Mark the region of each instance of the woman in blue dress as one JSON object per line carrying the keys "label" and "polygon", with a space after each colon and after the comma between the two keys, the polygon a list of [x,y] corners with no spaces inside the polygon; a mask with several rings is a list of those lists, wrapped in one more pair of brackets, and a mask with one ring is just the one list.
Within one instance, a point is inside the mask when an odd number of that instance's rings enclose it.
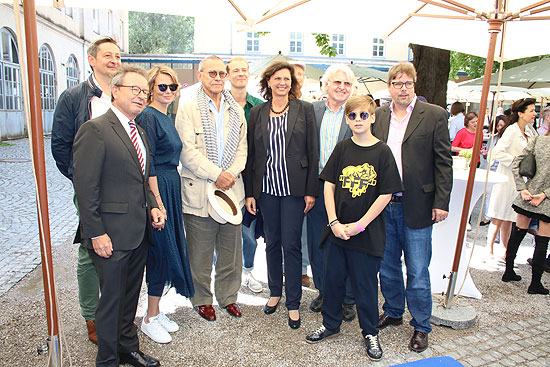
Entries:
{"label": "woman in blue dress", "polygon": [[168,107],[176,98],[179,86],[175,72],[167,66],[155,66],[150,71],[148,81],[150,91],[149,104],[135,120],[146,132],[151,155],[151,169],[149,185],[155,196],[158,204],[165,217],[165,230],[153,232],[155,245],[149,247],[146,265],[146,280],[148,284],[148,308],[140,329],[156,343],[169,343],[172,339],[169,333],[179,330],[179,326],[159,310],[160,299],[166,290],[173,286],[177,293],[186,297],[192,296],[194,292],[188,258],[182,215],[181,187],[180,178],[177,170],[182,144],[173,122],[167,114]]}

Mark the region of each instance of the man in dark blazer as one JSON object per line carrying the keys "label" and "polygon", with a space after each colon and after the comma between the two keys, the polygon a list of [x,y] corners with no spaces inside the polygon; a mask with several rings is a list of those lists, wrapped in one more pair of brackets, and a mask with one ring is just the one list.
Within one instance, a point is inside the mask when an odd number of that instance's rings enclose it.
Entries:
{"label": "man in dark blazer", "polygon": [[116,366],[126,363],[136,366],[160,366],[159,361],[140,352],[136,329],[133,325],[142,281],[148,246],[153,244],[151,226],[161,230],[165,222],[147,183],[151,161],[144,131],[133,123],[135,118],[145,106],[149,91],[145,71],[141,68],[124,65],[112,78],[112,107],[103,115],[87,122],[78,130],[74,145],[74,169],[73,180],[80,211],[80,235],[82,243],[87,247],[98,274],[101,294],[96,312],[96,323],[98,342],[97,366]]}
{"label": "man in dark blazer", "polygon": [[[352,132],[345,120],[345,104],[351,95],[354,87],[357,83],[354,73],[347,65],[335,64],[328,68],[322,78],[322,92],[327,94],[327,100],[314,102],[313,104],[319,141],[319,173],[321,172],[337,143],[352,136]],[[324,181],[319,180],[319,195],[316,200],[316,204],[307,215],[308,251],[315,286],[319,292],[318,296],[311,302],[310,309],[315,312],[320,312],[323,304],[323,253],[320,242],[323,229],[326,225],[328,220],[324,202]],[[355,318],[354,301],[351,291],[351,286],[348,279],[346,294],[343,307],[343,319],[350,322]]]}
{"label": "man in dark blazer", "polygon": [[[415,329],[409,345],[410,350],[422,353],[428,346],[428,334],[431,330],[430,321],[432,306],[431,286],[428,268],[431,260],[432,232],[432,225],[447,218],[452,182],[452,166],[451,147],[447,125],[447,113],[440,107],[417,100],[414,89],[416,74],[413,64],[405,62],[394,65],[388,72],[388,86],[392,99],[391,103],[377,109],[375,122],[372,127],[374,135],[389,145],[393,153],[405,188],[404,192],[394,195],[385,210],[386,228],[386,247],[380,270],[380,281],[382,293],[385,299],[383,307],[384,313],[380,316],[378,330],[391,325],[400,325],[405,308],[405,299],[412,318],[410,323]],[[401,257],[403,253],[407,269],[407,286],[403,282]]]}

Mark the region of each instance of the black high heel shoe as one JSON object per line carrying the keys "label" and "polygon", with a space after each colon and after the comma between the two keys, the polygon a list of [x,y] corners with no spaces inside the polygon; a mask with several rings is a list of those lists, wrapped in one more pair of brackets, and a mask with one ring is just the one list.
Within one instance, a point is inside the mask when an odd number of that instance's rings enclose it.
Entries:
{"label": "black high heel shoe", "polygon": [[267,315],[273,314],[277,309],[280,301],[280,297],[279,299],[276,304],[277,305],[271,306],[270,306],[266,303],[264,307],[264,313]]}
{"label": "black high heel shoe", "polygon": [[289,327],[293,329],[297,329],[300,328],[301,324],[301,319],[299,316],[298,320],[292,320],[289,314],[288,319],[288,323]]}

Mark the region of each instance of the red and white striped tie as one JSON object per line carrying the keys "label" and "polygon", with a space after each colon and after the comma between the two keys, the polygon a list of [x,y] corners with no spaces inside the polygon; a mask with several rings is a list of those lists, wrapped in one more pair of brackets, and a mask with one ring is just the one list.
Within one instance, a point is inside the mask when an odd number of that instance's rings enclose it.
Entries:
{"label": "red and white striped tie", "polygon": [[129,122],[130,130],[130,134],[131,140],[136,150],[137,154],[143,174],[145,174],[145,168],[143,156],[141,148],[138,141],[138,134],[135,122],[131,121]]}

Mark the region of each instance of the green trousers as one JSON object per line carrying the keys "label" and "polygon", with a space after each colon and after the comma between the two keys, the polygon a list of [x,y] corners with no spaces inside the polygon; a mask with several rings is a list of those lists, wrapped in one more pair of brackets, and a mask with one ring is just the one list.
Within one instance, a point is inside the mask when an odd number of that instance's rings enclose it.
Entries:
{"label": "green trousers", "polygon": [[[77,275],[77,279],[79,291],[79,302],[81,310],[81,314],[86,321],[95,320],[95,314],[99,299],[99,279],[94,265],[86,247],[80,244],[78,250]],[[79,210],[75,195],[73,199],[79,218]]]}

